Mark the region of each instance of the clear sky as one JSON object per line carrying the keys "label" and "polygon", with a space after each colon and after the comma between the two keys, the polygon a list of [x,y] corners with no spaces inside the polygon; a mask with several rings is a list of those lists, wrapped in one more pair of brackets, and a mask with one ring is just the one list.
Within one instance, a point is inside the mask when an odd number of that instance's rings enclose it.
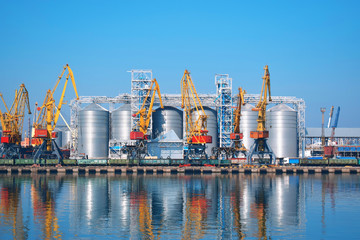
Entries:
{"label": "clear sky", "polygon": [[[127,71],[133,69],[152,69],[154,77],[158,80],[162,93],[180,93],[180,81],[185,67],[190,71],[198,93],[215,93],[214,73],[228,73],[233,79],[234,92],[240,85],[249,93],[260,93],[264,65],[270,65],[272,96],[295,96],[306,100],[306,127],[321,127],[320,107],[327,107],[327,116],[332,105],[341,107],[341,113],[338,127],[360,127],[359,89],[360,43],[360,1],[303,0],[297,1],[134,1],[2,1],[0,9],[0,83],[0,90],[8,101],[12,100],[14,91],[23,81],[29,90],[31,102],[42,102],[47,89],[52,88],[64,65],[68,63],[73,70],[80,95],[116,96],[120,93],[130,92],[130,75]],[[73,91],[70,86],[66,95],[68,101],[74,97]],[[63,114],[69,116],[68,112]]]}

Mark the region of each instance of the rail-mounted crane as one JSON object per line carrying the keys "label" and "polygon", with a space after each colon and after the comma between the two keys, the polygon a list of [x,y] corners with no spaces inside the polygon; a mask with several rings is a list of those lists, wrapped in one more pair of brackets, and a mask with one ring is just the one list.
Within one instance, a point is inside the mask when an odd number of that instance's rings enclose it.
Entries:
{"label": "rail-mounted crane", "polygon": [[185,70],[184,74],[181,80],[181,89],[182,103],[181,107],[184,109],[185,117],[185,131],[186,135],[185,137],[186,145],[184,153],[184,159],[194,163],[202,159],[207,159],[207,155],[205,151],[206,143],[212,143],[212,136],[208,136],[207,123],[207,117],[197,93],[189,72],[188,70]]}
{"label": "rail-mounted crane", "polygon": [[133,118],[139,115],[139,120],[136,125],[136,126],[130,133],[130,140],[136,140],[136,145],[130,145],[126,146],[124,150],[128,153],[128,157],[134,157],[138,159],[142,158],[143,156],[147,154],[146,144],[146,140],[150,139],[150,133],[148,133],[149,123],[150,125],[152,113],[154,112],[153,108],[156,94],[157,92],[159,99],[160,103],[160,107],[163,108],[162,98],[161,97],[160,88],[156,79],[154,78],[151,83],[150,87],[139,111],[133,114]]}
{"label": "rail-mounted crane", "polygon": [[254,139],[254,143],[251,147],[247,156],[247,160],[249,164],[252,162],[252,158],[255,153],[258,157],[259,163],[266,163],[266,160],[264,159],[264,155],[268,155],[270,158],[270,163],[274,163],[276,158],[267,141],[269,135],[269,131],[265,128],[266,114],[266,108],[268,104],[268,101],[272,101],[271,97],[270,84],[270,75],[269,70],[267,64],[264,69],[265,70],[263,78],[262,88],[260,96],[259,101],[255,108],[251,109],[258,112],[257,127],[257,131],[250,131],[250,137]]}
{"label": "rail-mounted crane", "polygon": [[0,156],[11,159],[19,158],[20,156],[21,141],[25,111],[26,106],[28,110],[28,114],[31,114],[29,103],[29,95],[27,90],[24,84],[20,84],[20,89],[15,91],[15,97],[13,103],[9,109],[1,93],[0,92],[0,96],[4,104],[6,110],[5,114],[0,111],[0,119],[3,131],[1,139],[2,146],[0,150]]}
{"label": "rail-mounted crane", "polygon": [[219,156],[224,155],[226,156],[226,159],[234,158],[238,157],[239,153],[243,153],[245,156],[247,150],[243,144],[242,141],[243,137],[243,133],[241,133],[240,129],[240,125],[241,109],[243,105],[245,105],[244,95],[246,94],[246,91],[241,88],[239,88],[239,93],[237,96],[237,104],[235,109],[233,112],[233,131],[230,135],[230,139],[232,143],[230,147],[215,147],[212,149],[212,153],[215,158],[219,159]]}
{"label": "rail-mounted crane", "polygon": [[[34,155],[34,162],[36,163],[41,158],[50,158],[54,154],[56,155],[60,165],[63,158],[62,154],[59,147],[53,139],[56,137],[56,133],[54,131],[59,118],[61,109],[64,102],[64,98],[69,78],[71,78],[72,83],[77,99],[79,99],[78,95],[75,81],[73,73],[71,69],[67,63],[63,69],[63,70],[58,79],[53,90],[48,89],[42,106],[38,107],[39,113],[33,125],[33,138],[35,143],[39,144],[37,149]],[[66,70],[68,70],[68,72],[61,95],[58,105],[55,104],[54,94]]]}

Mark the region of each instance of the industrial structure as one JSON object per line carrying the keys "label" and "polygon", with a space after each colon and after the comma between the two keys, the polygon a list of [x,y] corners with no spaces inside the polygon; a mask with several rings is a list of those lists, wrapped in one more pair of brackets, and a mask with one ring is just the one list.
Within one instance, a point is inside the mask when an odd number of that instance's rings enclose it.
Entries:
{"label": "industrial structure", "polygon": [[[124,93],[115,97],[99,96],[81,96],[77,99],[73,99],[70,104],[71,110],[71,118],[72,140],[70,144],[70,152],[71,158],[76,159],[86,158],[91,159],[121,159],[128,158],[127,146],[136,145],[135,140],[130,139],[130,133],[137,125],[141,118],[137,112],[144,106],[150,107],[152,101],[154,112],[149,120],[147,131],[151,140],[148,145],[152,150],[148,150],[148,158],[166,159],[165,158],[178,159],[181,151],[185,157],[191,134],[198,134],[212,137],[212,142],[200,142],[207,156],[212,156],[212,148],[232,146],[231,134],[234,130],[234,103],[238,103],[239,94],[232,96],[232,79],[226,74],[219,74],[215,75],[216,94],[192,94],[196,91],[189,91],[191,104],[184,102],[184,112],[181,108],[185,91],[181,94],[170,94],[162,93],[161,97],[164,108],[156,108],[161,105],[160,100],[157,96],[151,101],[145,100],[149,92],[153,78],[151,70],[131,70],[131,94]],[[268,142],[275,154],[279,154],[279,158],[294,157],[304,154],[305,144],[305,100],[294,97],[280,96],[272,96],[272,102],[270,103],[273,107],[280,104],[282,107],[267,110],[268,117],[265,122],[270,134]],[[249,149],[254,141],[250,136],[251,130],[256,132],[258,113],[251,110],[262,100],[261,96],[254,94],[243,94],[243,102],[241,112],[240,128],[243,135],[242,143],[245,149]],[[88,128],[83,122],[82,112],[95,104],[97,105],[97,109],[91,107],[93,111],[108,112],[109,120],[101,121],[102,127],[109,129],[109,134],[101,140],[102,144],[98,144],[100,140],[92,135],[86,138],[86,143],[82,140],[84,132]],[[96,155],[85,149],[83,145],[102,147],[101,155]],[[181,83],[184,90],[192,85],[184,85],[184,81],[190,76],[188,72],[185,72]],[[281,124],[285,118],[291,126],[291,130]],[[206,126],[200,121],[206,114]],[[190,131],[192,125],[197,126],[196,130]],[[165,151],[171,146],[174,151]],[[276,140],[271,138],[271,135],[277,136]],[[291,149],[291,151],[281,151],[281,149]],[[185,104],[189,105],[185,112]],[[154,151],[158,147],[163,150]],[[93,114],[90,119],[97,115]],[[289,131],[284,133],[284,129]],[[281,147],[276,146],[280,143]]]}

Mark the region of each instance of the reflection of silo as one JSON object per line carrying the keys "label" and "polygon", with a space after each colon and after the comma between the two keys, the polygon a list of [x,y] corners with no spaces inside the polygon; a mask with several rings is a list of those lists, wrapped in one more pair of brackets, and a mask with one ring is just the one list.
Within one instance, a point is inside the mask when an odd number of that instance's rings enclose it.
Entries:
{"label": "reflection of silo", "polygon": [[174,107],[169,106],[165,106],[163,109],[159,108],[152,114],[152,120],[153,138],[157,138],[158,136],[163,134],[171,130],[175,130],[174,131],[181,140],[183,137],[183,112],[180,110]]}
{"label": "reflection of silo", "polygon": [[[210,144],[206,144],[206,152],[210,157],[211,153],[211,149],[218,146],[218,141],[217,122],[217,115],[216,110],[206,106],[203,107],[203,108],[207,117],[207,125],[208,135],[211,136],[212,136],[212,143]],[[198,112],[194,111],[193,114],[193,123],[198,117]]]}
{"label": "reflection of silo", "polygon": [[55,127],[54,132],[56,132],[56,138],[54,138],[54,139],[56,143],[59,147],[62,147],[62,134],[63,134],[61,130],[57,128],[56,129]]}
{"label": "reflection of silo", "polygon": [[130,140],[131,124],[131,107],[129,104],[125,104],[120,107],[112,112],[111,115],[111,139],[114,140],[123,141]]}
{"label": "reflection of silo", "polygon": [[109,112],[98,104],[93,103],[89,105],[80,111],[79,118],[80,134],[80,153],[85,153],[89,159],[106,159],[108,155],[109,131]]}
{"label": "reflection of silo", "polygon": [[250,132],[252,131],[256,131],[257,127],[257,124],[258,112],[254,111],[251,109],[255,107],[254,106],[250,104],[244,104],[246,105],[242,106],[241,113],[240,126],[240,130],[243,134],[243,145],[244,143],[246,149],[249,150],[252,145],[254,141],[254,139],[250,138]]}
{"label": "reflection of silo", "polygon": [[68,130],[64,130],[62,133],[62,147],[66,149],[69,149],[70,148],[70,144],[72,139],[71,137],[71,133],[70,130],[66,129]]}
{"label": "reflection of silo", "polygon": [[279,104],[267,110],[267,128],[269,131],[269,143],[277,158],[291,157],[295,157],[298,155],[297,150],[297,112],[290,107],[284,104]]}

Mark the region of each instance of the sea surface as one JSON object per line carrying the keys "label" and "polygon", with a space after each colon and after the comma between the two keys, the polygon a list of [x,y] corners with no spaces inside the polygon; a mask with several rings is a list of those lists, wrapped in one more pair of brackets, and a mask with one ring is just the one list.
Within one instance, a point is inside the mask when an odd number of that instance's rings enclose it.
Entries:
{"label": "sea surface", "polygon": [[118,175],[111,176],[105,175],[74,176],[70,175],[4,175],[0,176],[0,239],[360,239],[360,175],[353,174],[271,175],[254,175],[241,174],[237,175]]}

